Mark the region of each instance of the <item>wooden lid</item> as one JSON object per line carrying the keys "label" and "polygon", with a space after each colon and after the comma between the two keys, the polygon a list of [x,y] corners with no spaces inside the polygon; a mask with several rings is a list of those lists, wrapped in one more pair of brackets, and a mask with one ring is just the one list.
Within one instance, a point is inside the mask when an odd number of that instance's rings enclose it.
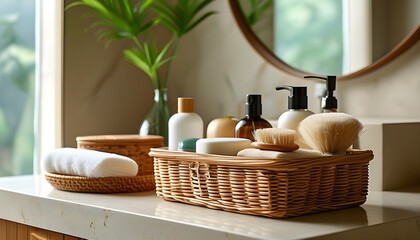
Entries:
{"label": "wooden lid", "polygon": [[112,143],[137,142],[145,142],[143,143],[152,142],[162,142],[163,144],[163,140],[164,138],[162,136],[152,135],[143,136],[134,134],[129,134],[125,135],[102,135],[86,136],[82,136],[76,137],[76,141],[79,142],[95,142],[108,143]]}
{"label": "wooden lid", "polygon": [[179,97],[178,100],[178,112],[181,113],[183,112],[188,113],[194,112],[194,99],[190,97]]}

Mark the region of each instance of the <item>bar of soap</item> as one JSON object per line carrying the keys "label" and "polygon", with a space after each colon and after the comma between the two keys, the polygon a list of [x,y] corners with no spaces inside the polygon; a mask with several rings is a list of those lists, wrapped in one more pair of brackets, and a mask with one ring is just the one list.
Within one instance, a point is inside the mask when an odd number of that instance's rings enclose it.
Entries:
{"label": "bar of soap", "polygon": [[182,151],[195,152],[196,150],[196,143],[199,138],[191,138],[189,139],[184,140],[180,142],[179,142],[178,146],[178,150]]}
{"label": "bar of soap", "polygon": [[236,156],[238,152],[246,148],[251,147],[251,140],[244,138],[205,138],[203,139],[199,139],[196,143],[196,152],[199,153],[214,154],[223,155]]}

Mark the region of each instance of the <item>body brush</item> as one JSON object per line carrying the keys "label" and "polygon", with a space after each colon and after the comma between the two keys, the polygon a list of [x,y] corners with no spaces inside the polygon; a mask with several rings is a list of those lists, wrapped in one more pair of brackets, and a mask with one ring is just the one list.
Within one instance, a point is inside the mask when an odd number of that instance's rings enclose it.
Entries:
{"label": "body brush", "polygon": [[284,128],[265,128],[261,129],[258,129],[253,132],[253,134],[255,141],[251,145],[262,150],[271,150],[283,152],[289,152],[297,150],[300,146],[295,143],[297,136],[296,131]]}
{"label": "body brush", "polygon": [[364,127],[360,121],[350,115],[343,113],[323,113],[321,114],[314,114],[304,119],[300,124],[298,130],[301,140],[305,142],[310,147],[323,153],[334,154],[344,154],[349,147],[356,141],[360,133],[363,131]]}

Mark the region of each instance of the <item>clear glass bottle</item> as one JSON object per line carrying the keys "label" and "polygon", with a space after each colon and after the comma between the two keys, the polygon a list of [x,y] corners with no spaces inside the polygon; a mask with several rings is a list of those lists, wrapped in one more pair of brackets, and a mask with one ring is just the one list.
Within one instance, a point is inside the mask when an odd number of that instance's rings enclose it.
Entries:
{"label": "clear glass bottle", "polygon": [[171,115],[168,107],[167,100],[167,89],[166,88],[162,89],[154,89],[154,102],[153,106],[149,112],[145,117],[140,127],[139,134],[142,135],[159,135],[164,137],[165,145],[167,145],[168,141],[168,122]]}
{"label": "clear glass bottle", "polygon": [[262,113],[261,95],[257,94],[248,94],[246,98],[245,113],[246,116],[237,123],[235,127],[235,137],[242,138],[247,138],[253,141],[255,140],[253,134],[256,129],[265,128],[270,128],[273,126],[269,122],[261,117]]}

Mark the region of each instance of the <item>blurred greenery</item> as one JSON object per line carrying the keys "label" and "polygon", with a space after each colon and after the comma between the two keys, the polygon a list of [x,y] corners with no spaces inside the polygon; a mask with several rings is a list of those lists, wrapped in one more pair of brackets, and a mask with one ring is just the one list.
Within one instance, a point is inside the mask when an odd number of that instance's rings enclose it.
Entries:
{"label": "blurred greenery", "polygon": [[28,0],[4,0],[0,2],[0,176],[31,174],[33,170],[34,134],[34,102],[35,80],[35,52],[34,48],[35,42],[34,28],[35,16],[35,5],[34,1]]}
{"label": "blurred greenery", "polygon": [[307,72],[315,72],[324,75],[341,75],[343,70],[343,37],[342,4],[342,0],[240,0],[240,5],[247,23],[266,46],[274,50],[276,56],[280,56],[282,60],[295,68],[303,70]]}
{"label": "blurred greenery", "polygon": [[255,32],[254,26],[259,22],[265,18],[270,17],[272,17],[272,14],[273,0],[243,0],[245,1],[241,1],[241,9],[244,15],[246,21],[249,27],[250,26],[251,26]]}
{"label": "blurred greenery", "polygon": [[343,63],[343,42],[342,1],[332,0],[321,0],[317,1],[309,0],[284,0],[275,2],[275,47],[276,56],[282,56],[281,58],[292,66],[299,69],[304,69],[308,72],[324,73],[322,75],[341,75]]}

